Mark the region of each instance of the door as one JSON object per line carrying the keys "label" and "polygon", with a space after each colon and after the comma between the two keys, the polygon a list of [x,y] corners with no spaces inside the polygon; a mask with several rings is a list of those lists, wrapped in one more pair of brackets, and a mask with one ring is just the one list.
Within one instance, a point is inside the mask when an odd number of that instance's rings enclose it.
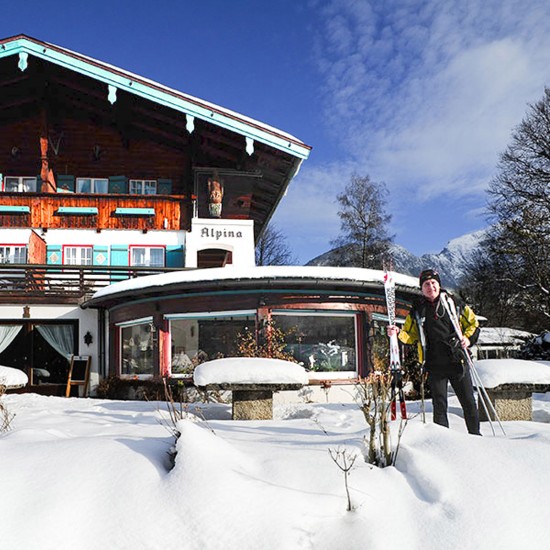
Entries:
{"label": "door", "polygon": [[[66,386],[69,367],[69,360],[58,352],[40,333],[37,328],[38,323],[26,322],[16,337],[0,355],[0,364],[23,370],[29,378],[29,385],[61,384]],[[75,335],[72,352],[77,353],[77,344]],[[76,322],[72,322],[74,335],[78,334]],[[45,324],[61,324],[59,323],[41,323]]]}

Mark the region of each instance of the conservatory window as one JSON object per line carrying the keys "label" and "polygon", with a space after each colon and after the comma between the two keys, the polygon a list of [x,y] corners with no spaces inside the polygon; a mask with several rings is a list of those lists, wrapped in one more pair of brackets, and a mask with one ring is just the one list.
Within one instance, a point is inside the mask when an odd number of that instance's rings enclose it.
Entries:
{"label": "conservatory window", "polygon": [[157,180],[139,180],[129,179],[129,194],[139,194],[150,195],[157,194]]}
{"label": "conservatory window", "polygon": [[25,264],[27,260],[27,249],[25,245],[2,245],[0,248],[0,263],[7,264],[5,263],[16,264]]}
{"label": "conservatory window", "polygon": [[163,247],[131,247],[131,265],[138,267],[165,267],[165,251]]}
{"label": "conservatory window", "polygon": [[356,331],[356,316],[352,314],[345,314],[303,313],[295,312],[273,312],[274,325],[285,333],[286,350],[310,372],[310,377],[315,377],[316,372],[323,378],[349,378],[357,376]]}
{"label": "conservatory window", "polygon": [[153,355],[155,347],[155,336],[156,332],[151,319],[120,327],[121,339],[121,376],[143,377],[146,378],[154,375],[154,366]]}
{"label": "conservatory window", "polygon": [[248,333],[255,331],[255,311],[237,311],[233,312],[215,312],[203,315],[195,314],[184,314],[167,316],[170,320],[171,348],[171,375],[190,375],[196,365],[208,360],[225,357],[232,357],[241,355],[240,346],[244,336]]}
{"label": "conservatory window", "polygon": [[104,194],[108,193],[108,179],[100,178],[76,178],[77,193],[82,193],[91,194],[95,193],[100,194]]}
{"label": "conservatory window", "polygon": [[92,265],[92,253],[93,249],[92,247],[78,246],[68,246],[64,248],[64,265]]}
{"label": "conservatory window", "polygon": [[5,176],[3,182],[3,191],[10,192],[36,192],[37,186],[37,177],[11,176]]}

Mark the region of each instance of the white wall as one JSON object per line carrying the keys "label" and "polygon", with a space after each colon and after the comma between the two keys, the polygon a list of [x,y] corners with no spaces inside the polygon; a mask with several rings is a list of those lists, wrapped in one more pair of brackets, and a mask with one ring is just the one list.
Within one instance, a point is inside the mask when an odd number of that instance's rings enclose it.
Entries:
{"label": "white wall", "polygon": [[99,234],[94,230],[88,230],[80,229],[76,230],[64,229],[50,229],[42,236],[48,245],[101,245],[108,246],[113,244],[124,245],[161,245],[176,246],[185,244],[185,231],[149,231],[146,233],[136,230],[102,230]]}
{"label": "white wall", "polygon": [[220,249],[231,251],[233,256],[233,266],[255,266],[254,228],[252,220],[237,220],[192,218],[192,231],[186,235],[185,267],[197,267],[198,261],[198,252],[207,249]]}

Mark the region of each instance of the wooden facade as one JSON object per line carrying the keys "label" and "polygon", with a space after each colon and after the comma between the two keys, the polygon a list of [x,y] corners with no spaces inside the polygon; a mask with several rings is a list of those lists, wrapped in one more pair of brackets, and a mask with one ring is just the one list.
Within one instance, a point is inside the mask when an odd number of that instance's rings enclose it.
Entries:
{"label": "wooden facade", "polygon": [[[0,222],[4,227],[128,229],[161,230],[188,230],[195,199],[199,210],[203,211],[207,193],[203,175],[217,173],[227,181],[222,217],[229,219],[253,219],[256,238],[261,234],[274,209],[310,148],[295,138],[263,124],[68,50],[21,35],[0,41],[0,174],[5,177],[37,177],[37,188],[26,197],[0,191]],[[108,189],[113,196],[88,196],[75,191],[74,180],[80,178],[156,181],[158,185],[156,194],[145,197],[128,194],[128,190]],[[113,215],[115,207],[132,209],[154,208],[154,219],[139,219]],[[61,216],[58,212],[61,205],[73,208],[97,208],[97,216]],[[29,207],[29,212],[1,212],[1,206]],[[72,188],[64,189],[66,179],[72,179]]]}
{"label": "wooden facade", "polygon": [[[0,225],[4,228],[34,228],[42,230],[55,229],[75,229],[73,228],[104,230],[189,230],[192,207],[191,199],[183,196],[109,194],[37,193],[4,192],[0,194]],[[17,211],[9,211],[8,207],[19,207]]]}

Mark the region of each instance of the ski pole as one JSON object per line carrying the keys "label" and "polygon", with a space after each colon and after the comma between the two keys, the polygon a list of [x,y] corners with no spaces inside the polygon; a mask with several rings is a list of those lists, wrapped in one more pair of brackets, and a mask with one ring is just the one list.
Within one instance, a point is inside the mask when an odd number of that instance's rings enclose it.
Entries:
{"label": "ski pole", "polygon": [[477,372],[470,368],[471,372],[474,385],[475,385],[478,390],[480,396],[480,400],[484,410],[486,418],[488,419],[493,435],[496,436],[496,433],[493,424],[491,416],[488,409],[487,403],[483,394],[481,390],[483,387],[480,380],[478,374],[477,376]]}
{"label": "ski pole", "polygon": [[[494,418],[498,423],[503,434],[506,438],[506,434],[496,410],[493,405],[492,401],[490,399],[468,350],[462,349],[463,353],[481,398],[481,402],[483,406],[486,416],[490,424],[493,434],[496,435],[492,421]],[[449,303],[448,297],[445,297],[451,316],[452,321],[458,336],[462,339],[462,333],[458,319],[457,311],[452,306],[455,304]]]}
{"label": "ski pole", "polygon": [[420,385],[421,391],[421,407],[422,421],[425,425],[426,422],[425,405],[425,396],[424,375],[424,368],[423,363],[420,368],[421,386]]}
{"label": "ski pole", "polygon": [[493,414],[495,420],[497,421],[504,436],[506,436],[506,434],[499,417],[493,404],[485,388],[482,383],[481,379],[473,361],[470,357],[469,365],[472,372],[473,376],[476,381],[476,385],[480,391],[482,398],[482,402],[484,406],[487,417],[490,419],[490,415],[488,413],[486,408],[485,403],[487,403],[491,413]]}
{"label": "ski pole", "polygon": [[[480,395],[480,400],[494,436],[496,436],[491,416],[489,413],[488,407],[492,407],[492,403],[488,400],[485,399],[485,389],[477,372],[473,366],[473,363],[467,350],[463,349],[462,350],[463,355],[470,370],[473,380]],[[441,296],[444,306],[450,317],[455,332],[461,341],[463,336],[458,317],[454,303],[455,302],[451,302],[446,294],[442,293]],[[493,407],[493,409],[495,418],[499,417]],[[504,434],[505,434],[499,419],[499,423]]]}
{"label": "ski pole", "polygon": [[427,348],[426,343],[426,338],[424,330],[424,318],[421,318],[419,313],[416,311],[416,319],[422,352],[423,356],[422,361],[420,368],[421,396],[421,405],[422,419],[423,423],[426,423],[425,410],[425,396],[424,363],[425,361]]}
{"label": "ski pole", "polygon": [[[488,409],[489,406],[494,417],[497,421],[505,437],[506,437],[506,434],[496,411],[478,374],[472,359],[466,349],[462,349],[463,355],[475,381],[477,389],[480,392],[482,404],[493,433],[493,435],[496,435]],[[463,336],[458,317],[454,304],[445,293],[441,293],[441,298],[451,320],[454,329],[459,339],[462,340]]]}

